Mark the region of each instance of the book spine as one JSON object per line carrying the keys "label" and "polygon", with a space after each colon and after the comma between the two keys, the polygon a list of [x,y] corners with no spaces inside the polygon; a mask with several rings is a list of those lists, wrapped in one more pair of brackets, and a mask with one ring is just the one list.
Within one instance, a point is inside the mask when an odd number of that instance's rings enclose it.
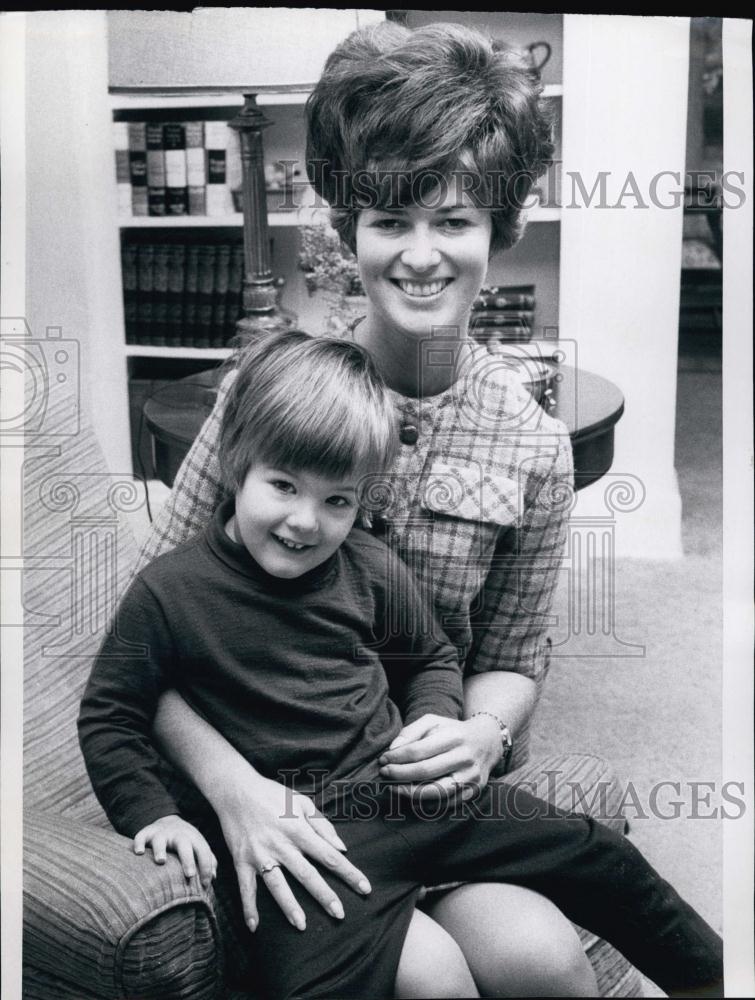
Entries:
{"label": "book spine", "polygon": [[188,214],[193,215],[206,215],[206,187],[207,179],[205,142],[204,137],[204,121],[192,121],[184,123],[187,171]]}
{"label": "book spine", "polygon": [[480,295],[502,295],[506,296],[519,294],[535,296],[535,284],[523,284],[521,285],[503,285],[485,286],[480,289]]}
{"label": "book spine", "polygon": [[132,199],[131,210],[132,216],[145,216],[149,214],[148,203],[147,172],[146,129],[145,122],[128,122],[128,129],[129,168]]}
{"label": "book spine", "polygon": [[156,246],[154,256],[154,265],[152,331],[152,343],[157,346],[165,346],[167,342],[168,285],[170,245],[163,244]]}
{"label": "book spine", "polygon": [[132,197],[129,155],[129,147],[128,124],[124,122],[112,122],[112,131],[115,160],[117,195],[117,209],[119,218],[128,218],[132,213]]}
{"label": "book spine", "polygon": [[223,347],[225,342],[229,287],[231,248],[230,244],[224,244],[217,247],[213,301],[211,347]]}
{"label": "book spine", "polygon": [[121,250],[122,274],[124,309],[124,319],[126,344],[136,344],[138,332],[138,289],[137,248],[135,244],[123,243]]}
{"label": "book spine", "polygon": [[207,156],[206,212],[207,216],[221,216],[229,214],[232,210],[232,201],[227,183],[227,149],[229,128],[225,122],[211,121],[205,121],[205,141]]}
{"label": "book spine", "polygon": [[187,164],[185,142],[185,131],[182,123],[166,123],[163,127],[165,150],[166,190],[166,215],[188,215]]}
{"label": "book spine", "polygon": [[234,244],[232,248],[229,269],[228,303],[226,311],[226,326],[225,341],[226,343],[236,334],[236,324],[242,313],[242,295],[244,271],[244,249],[243,244]]}
{"label": "book spine", "polygon": [[202,245],[199,249],[197,309],[196,322],[196,336],[195,343],[197,347],[210,347],[212,342],[213,299],[215,280],[215,264],[218,248],[214,245]]}
{"label": "book spine", "polygon": [[153,292],[154,286],[154,265],[155,247],[151,245],[139,245],[137,252],[138,294],[137,316],[138,326],[135,343],[143,345],[148,345],[152,343]]}
{"label": "book spine", "polygon": [[473,312],[472,317],[472,325],[491,326],[531,325],[534,316],[534,312],[530,310],[510,310],[498,311],[487,310]]}
{"label": "book spine", "polygon": [[195,244],[189,244],[186,249],[184,294],[183,307],[183,327],[181,341],[183,346],[197,346],[198,271],[199,259],[199,246]]}
{"label": "book spine", "polygon": [[516,325],[518,326],[494,327],[481,326],[473,328],[472,333],[475,339],[486,344],[505,342],[529,342],[532,338],[533,332],[531,327]]}
{"label": "book spine", "polygon": [[146,126],[147,166],[147,179],[149,214],[156,216],[164,216],[166,212],[166,191],[165,158],[163,128],[161,123],[147,122]]}
{"label": "book spine", "polygon": [[242,190],[243,181],[240,136],[238,131],[227,126],[226,182],[231,198],[231,209],[233,209],[233,192]]}
{"label": "book spine", "polygon": [[185,277],[185,267],[186,247],[183,243],[170,246],[168,273],[168,298],[166,340],[168,346],[178,347],[182,345],[183,316]]}
{"label": "book spine", "polygon": [[508,295],[496,294],[488,294],[480,293],[473,303],[473,310],[479,311],[486,310],[533,310],[535,306],[535,295],[517,293]]}

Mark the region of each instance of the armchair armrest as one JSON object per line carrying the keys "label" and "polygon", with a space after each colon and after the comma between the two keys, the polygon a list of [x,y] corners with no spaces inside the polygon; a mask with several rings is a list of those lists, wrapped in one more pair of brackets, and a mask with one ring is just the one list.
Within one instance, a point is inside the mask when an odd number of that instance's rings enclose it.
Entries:
{"label": "armchair armrest", "polygon": [[130,840],[112,831],[29,810],[24,817],[24,975],[33,979],[35,971],[68,983],[76,995],[108,1000],[162,1000],[188,997],[206,1000],[219,994],[222,978],[222,956],[211,894],[202,889],[198,878],[186,879],[177,858],[170,855],[165,865],[155,865],[149,855],[135,856]]}

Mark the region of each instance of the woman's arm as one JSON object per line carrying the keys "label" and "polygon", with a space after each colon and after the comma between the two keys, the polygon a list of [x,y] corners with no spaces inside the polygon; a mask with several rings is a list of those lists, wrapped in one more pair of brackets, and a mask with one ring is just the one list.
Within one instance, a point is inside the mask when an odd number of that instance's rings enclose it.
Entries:
{"label": "woman's arm", "polygon": [[514,741],[529,721],[537,700],[537,689],[534,681],[519,674],[501,671],[469,676],[464,683],[464,719],[469,719],[479,712],[489,712],[499,717],[509,727]]}
{"label": "woman's arm", "polygon": [[[499,714],[514,733],[514,750],[508,763],[509,769],[519,766],[527,757],[531,716],[547,672],[550,656],[550,613],[566,546],[569,514],[573,497],[573,463],[570,439],[564,425],[555,423],[553,458],[531,487],[532,496],[517,530],[504,533],[484,585],[480,611],[473,621],[475,640],[466,664],[467,678],[490,673],[499,674],[498,683],[493,682]],[[521,680],[531,680],[534,695],[523,713],[520,699],[524,689]]]}
{"label": "woman's arm", "polygon": [[555,424],[563,433],[554,433],[554,450],[546,468],[538,475],[533,472],[533,481],[529,487],[531,495],[518,528],[502,533],[492,564],[484,583],[479,611],[473,617],[474,642],[466,663],[466,675],[502,670],[511,671],[541,682],[547,667],[547,638],[550,612],[566,545],[569,513],[573,496],[573,460],[568,432],[562,424]]}
{"label": "woman's arm", "polygon": [[483,587],[481,607],[474,620],[475,641],[466,664],[464,724],[437,721],[409,730],[411,741],[397,746],[398,739],[382,758],[384,777],[404,783],[417,795],[416,782],[433,782],[423,792],[427,797],[445,793],[457,779],[483,786],[500,760],[500,732],[491,716],[474,716],[481,711],[492,713],[505,722],[514,736],[514,749],[505,767],[516,767],[526,759],[530,719],[548,666],[549,644],[547,634],[550,611],[565,547],[573,476],[571,444],[565,426],[555,423],[557,445],[549,466],[536,484],[535,496],[524,513],[519,529],[504,534]]}
{"label": "woman's arm", "polygon": [[369,881],[340,853],[346,849],[329,821],[321,815],[309,798],[288,789],[281,783],[265,778],[214,729],[191,709],[175,691],[166,691],[159,700],[153,733],[165,756],[193,781],[212,806],[218,818],[237,873],[245,919],[251,930],[255,930],[259,921],[256,905],[256,877],[264,864],[277,866],[263,876],[267,887],[293,926],[303,930],[305,925],[304,913],[287,883],[282,868],[286,868],[331,915],[342,919],[343,909],[339,899],[310,861],[323,865],[357,891],[364,893],[370,892]]}
{"label": "woman's arm", "polygon": [[[464,704],[463,723],[428,714],[406,727],[381,757],[381,772],[386,779],[404,783],[407,794],[426,799],[434,799],[462,788],[463,797],[468,798],[486,784],[491,774],[507,768],[508,760],[501,760],[502,742],[499,724],[493,716],[505,721],[516,741],[516,734],[529,718],[536,702],[536,687],[534,681],[520,675],[506,672],[492,672],[467,678],[464,684]],[[421,782],[430,782],[423,789]]]}

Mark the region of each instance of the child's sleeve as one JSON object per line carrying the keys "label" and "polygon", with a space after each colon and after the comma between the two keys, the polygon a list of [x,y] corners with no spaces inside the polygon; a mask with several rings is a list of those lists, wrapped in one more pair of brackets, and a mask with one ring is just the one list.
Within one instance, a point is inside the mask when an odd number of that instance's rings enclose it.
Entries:
{"label": "child's sleeve", "polygon": [[423,597],[413,576],[399,557],[388,550],[387,586],[381,588],[378,621],[381,659],[389,681],[391,696],[401,711],[404,722],[408,724],[428,713],[455,719],[461,718],[463,703],[462,673],[456,648],[452,645],[437,621],[431,603]]}
{"label": "child's sleeve", "polygon": [[159,695],[170,684],[169,673],[174,660],[171,634],[162,609],[147,585],[138,577],[124,596],[96,659],[81,703],[78,721],[79,741],[94,791],[117,832],[130,836],[157,818],[179,812],[178,806],[163,784],[160,775],[162,761],[152,742],[151,729]]}

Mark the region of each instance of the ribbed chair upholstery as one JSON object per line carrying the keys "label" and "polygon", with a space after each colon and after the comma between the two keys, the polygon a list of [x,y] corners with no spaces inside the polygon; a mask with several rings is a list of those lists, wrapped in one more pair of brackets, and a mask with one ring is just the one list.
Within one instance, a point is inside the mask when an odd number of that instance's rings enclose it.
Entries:
{"label": "ribbed chair upholstery", "polygon": [[[213,893],[203,891],[198,879],[186,880],[174,856],[163,866],[154,865],[149,854],[134,856],[129,840],[113,832],[93,794],[78,746],[76,724],[79,702],[93,660],[118,597],[127,582],[136,557],[135,542],[121,515],[140,500],[128,477],[109,474],[87,416],[82,412],[77,433],[29,436],[26,442],[23,507],[25,640],[24,773],[24,998],[30,1000],[171,1000],[219,997],[250,1000],[254,973],[245,968],[243,942],[236,942],[216,914]],[[599,782],[608,790],[609,815],[620,794],[604,763],[595,757],[556,757],[525,766],[515,777],[534,782],[541,795],[554,792],[554,774],[580,782],[587,802]],[[586,933],[583,940],[597,971],[603,996],[640,996],[640,977],[615,950]],[[57,388],[49,401],[45,427],[70,427],[70,400]],[[571,786],[555,781],[555,804],[571,805]]]}

